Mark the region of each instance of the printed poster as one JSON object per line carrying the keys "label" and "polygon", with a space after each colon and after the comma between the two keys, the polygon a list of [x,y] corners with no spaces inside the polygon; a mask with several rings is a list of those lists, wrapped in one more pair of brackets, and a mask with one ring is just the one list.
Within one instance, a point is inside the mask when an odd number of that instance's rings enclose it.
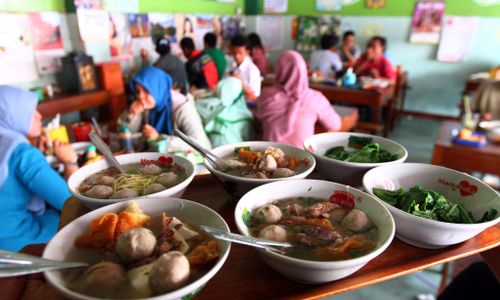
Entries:
{"label": "printed poster", "polygon": [[435,44],[439,43],[440,36],[442,29],[442,24],[446,2],[438,2],[422,1],[416,3],[414,14],[412,20],[412,27],[410,37],[410,42],[414,43]]}
{"label": "printed poster", "polygon": [[446,17],[444,26],[439,46],[437,58],[439,61],[446,62],[459,62],[464,60],[474,44],[474,41],[479,23],[479,17],[453,17]]}
{"label": "printed poster", "polygon": [[109,18],[107,12],[103,11],[103,6],[101,0],[74,0],[78,22],[78,26],[81,38],[84,42],[97,43],[107,43],[109,39]]}
{"label": "printed poster", "polygon": [[127,15],[123,13],[118,12],[109,13],[109,45],[111,58],[114,60],[123,60],[131,58],[131,37],[129,28],[128,23]]}
{"label": "printed poster", "polygon": [[196,32],[195,34],[196,29],[195,26],[196,20],[195,16],[191,15],[175,15],[175,19],[177,31],[177,39],[180,44],[180,40],[185,37],[186,37],[192,38],[194,42],[196,39]]}
{"label": "printed poster", "polygon": [[102,0],[103,4],[104,10],[108,12],[114,12],[131,13],[135,13],[139,12],[139,0]]}
{"label": "printed poster", "polygon": [[300,16],[297,20],[297,34],[295,48],[297,51],[304,52],[310,52],[315,51],[317,47],[319,42],[319,31],[318,20],[316,17]]}
{"label": "printed poster", "polygon": [[316,10],[319,11],[339,11],[342,9],[342,5],[343,1],[341,0],[316,0]]}
{"label": "printed poster", "polygon": [[366,0],[366,7],[370,9],[380,9],[385,7],[387,3],[387,0]]}
{"label": "printed poster", "polygon": [[264,0],[264,6],[263,4],[264,9],[264,13],[286,13],[288,9],[288,0]]}
{"label": "printed poster", "polygon": [[149,21],[148,14],[128,14],[129,26],[130,33],[132,38],[147,37],[151,36],[150,35],[150,26]]}
{"label": "printed poster", "polygon": [[8,84],[32,81],[38,78],[35,61],[29,20],[27,14],[0,13],[0,64],[1,68],[0,77],[0,84]]}
{"label": "printed poster", "polygon": [[258,19],[258,30],[264,47],[267,51],[271,51],[280,50],[284,48],[284,37],[283,33],[284,29],[284,16],[260,16]]}
{"label": "printed poster", "polygon": [[197,14],[195,17],[195,45],[197,49],[203,49],[204,47],[204,43],[203,39],[205,34],[211,32],[213,32],[213,21],[214,17],[213,15],[205,14]]}
{"label": "printed poster", "polygon": [[36,62],[38,73],[42,75],[55,73],[61,69],[61,63],[60,58],[65,55],[61,31],[61,17],[59,13],[53,12],[44,12],[40,13],[29,13],[28,16],[31,29],[31,34],[33,42],[33,47],[35,54]]}
{"label": "printed poster", "polygon": [[340,36],[341,32],[341,20],[340,16],[326,15],[318,17],[319,35],[321,36],[327,34],[332,34],[338,36]]}
{"label": "printed poster", "polygon": [[151,29],[152,41],[154,44],[161,37],[167,38],[171,43],[170,45],[171,49],[171,53],[178,56],[182,56],[182,52],[180,48],[177,33],[176,16],[172,14],[160,13],[149,13],[149,20]]}

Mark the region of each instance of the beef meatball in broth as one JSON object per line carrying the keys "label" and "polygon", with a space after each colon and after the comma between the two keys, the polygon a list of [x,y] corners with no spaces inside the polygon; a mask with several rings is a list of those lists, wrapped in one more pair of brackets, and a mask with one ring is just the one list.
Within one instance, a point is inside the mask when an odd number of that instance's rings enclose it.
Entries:
{"label": "beef meatball in broth", "polygon": [[185,255],[178,251],[171,251],[164,254],[157,259],[153,264],[149,277],[149,281],[154,290],[159,293],[164,293],[178,288],[188,280],[190,275],[190,267],[189,262]]}
{"label": "beef meatball in broth", "polygon": [[144,189],[144,193],[145,195],[159,192],[166,189],[166,187],[161,184],[157,183],[154,183],[148,186],[148,187]]}
{"label": "beef meatball in broth", "polygon": [[163,172],[162,168],[155,164],[149,164],[141,168],[141,172],[146,175],[158,175],[162,173]]}
{"label": "beef meatball in broth", "polygon": [[162,174],[158,180],[158,183],[162,184],[163,186],[168,187],[175,185],[178,181],[179,180],[179,176],[173,172],[170,172]]}
{"label": "beef meatball in broth", "polygon": [[121,199],[126,198],[137,197],[138,195],[137,191],[131,188],[125,188],[120,190],[119,190],[112,194],[109,198],[112,199]]}
{"label": "beef meatball in broth", "polygon": [[367,230],[371,228],[373,225],[371,221],[366,213],[358,209],[352,209],[343,219],[341,223],[341,226],[349,230],[356,232],[362,232]]}
{"label": "beef meatball in broth", "polygon": [[118,236],[116,243],[115,249],[118,255],[124,260],[128,262],[131,262],[139,260],[149,256],[153,253],[156,245],[156,238],[151,230],[141,227],[130,229]]}
{"label": "beef meatball in broth", "polygon": [[111,297],[116,290],[126,281],[127,277],[124,268],[119,264],[107,261],[101,262],[89,268],[81,277],[77,279],[75,286],[75,290],[80,292],[91,293],[92,296],[105,297]]}
{"label": "beef meatball in broth", "polygon": [[281,242],[286,242],[287,240],[287,235],[286,230],[282,227],[278,225],[269,225],[261,230],[259,234],[259,238]]}
{"label": "beef meatball in broth", "polygon": [[101,199],[105,199],[112,195],[113,193],[113,188],[109,186],[103,185],[96,185],[94,186],[86,192],[86,194],[88,197]]}
{"label": "beef meatball in broth", "polygon": [[280,208],[273,204],[267,204],[262,206],[257,209],[254,215],[258,220],[264,223],[272,224],[277,223],[281,220],[282,216],[282,212],[281,212]]}

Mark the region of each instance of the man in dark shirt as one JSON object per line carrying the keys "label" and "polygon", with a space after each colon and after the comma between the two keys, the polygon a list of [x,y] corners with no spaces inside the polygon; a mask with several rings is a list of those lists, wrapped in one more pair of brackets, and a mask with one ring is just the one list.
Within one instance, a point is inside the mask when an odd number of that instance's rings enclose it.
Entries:
{"label": "man in dark shirt", "polygon": [[208,88],[212,90],[216,89],[218,81],[218,74],[216,66],[210,55],[199,50],[196,50],[192,38],[186,37],[181,40],[181,48],[185,56],[188,60],[186,64],[186,70],[190,84],[195,88]]}
{"label": "man in dark shirt", "polygon": [[180,58],[170,53],[171,48],[169,39],[163,38],[159,38],[156,42],[156,46],[155,51],[161,56],[153,65],[163,70],[171,76],[173,80],[174,84],[174,88],[178,88],[181,93],[185,94],[188,80],[186,70],[184,63],[180,59]]}
{"label": "man in dark shirt", "polygon": [[215,63],[218,72],[218,76],[219,80],[223,78],[227,66],[227,62],[224,53],[220,49],[216,48],[217,38],[214,33],[208,32],[210,33],[205,34],[204,39],[204,48],[203,52],[209,54]]}

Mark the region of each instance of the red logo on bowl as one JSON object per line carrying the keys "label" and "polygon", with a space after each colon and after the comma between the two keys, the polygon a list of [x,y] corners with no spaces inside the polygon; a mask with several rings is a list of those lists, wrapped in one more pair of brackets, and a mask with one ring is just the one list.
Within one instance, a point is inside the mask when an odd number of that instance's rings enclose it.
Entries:
{"label": "red logo on bowl", "polygon": [[439,183],[448,186],[454,190],[459,190],[461,195],[464,196],[470,196],[476,193],[478,190],[477,186],[472,184],[467,181],[463,180],[458,184],[449,181],[442,178],[440,178],[436,181]]}
{"label": "red logo on bowl", "polygon": [[476,185],[471,184],[468,182],[464,180],[460,182],[458,186],[461,194],[463,196],[469,196],[475,194],[477,191],[478,190]]}
{"label": "red logo on bowl", "polygon": [[140,164],[144,165],[151,164],[167,165],[171,165],[173,162],[173,158],[171,157],[161,156],[157,159],[159,160],[152,160],[142,159],[140,160]]}
{"label": "red logo on bowl", "polygon": [[344,207],[351,209],[355,207],[355,199],[354,195],[350,193],[345,191],[337,190],[330,196],[329,201],[333,203],[336,203]]}

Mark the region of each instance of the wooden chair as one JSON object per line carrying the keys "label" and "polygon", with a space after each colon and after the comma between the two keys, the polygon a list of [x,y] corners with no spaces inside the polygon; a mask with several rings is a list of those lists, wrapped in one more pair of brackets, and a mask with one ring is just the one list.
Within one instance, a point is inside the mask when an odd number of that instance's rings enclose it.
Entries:
{"label": "wooden chair", "polygon": [[408,84],[408,73],[400,64],[396,68],[397,77],[396,78],[395,89],[393,98],[389,102],[386,108],[385,117],[385,124],[388,131],[392,131],[394,127],[395,121],[400,119],[401,114],[404,110],[405,101],[406,97],[406,91],[410,88]]}

